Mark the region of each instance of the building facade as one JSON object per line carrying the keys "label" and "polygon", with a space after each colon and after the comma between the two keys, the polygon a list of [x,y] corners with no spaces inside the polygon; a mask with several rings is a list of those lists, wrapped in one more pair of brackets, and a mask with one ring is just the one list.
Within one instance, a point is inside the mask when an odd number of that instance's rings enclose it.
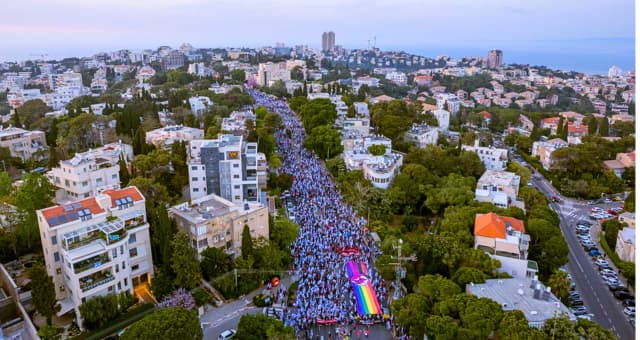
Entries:
{"label": "building facade", "polygon": [[501,67],[503,62],[503,53],[501,50],[493,49],[495,50],[491,50],[488,52],[487,61],[487,67],[492,69]]}
{"label": "building facade", "polygon": [[57,201],[61,203],[95,196],[107,189],[120,189],[119,166],[119,162],[121,158],[128,164],[133,158],[133,151],[130,145],[119,142],[105,145],[97,149],[90,150],[83,153],[77,153],[72,159],[60,161],[59,166],[51,169],[46,175],[55,187],[60,188],[63,193],[57,196]]}
{"label": "building facade", "polygon": [[514,173],[505,171],[490,170],[486,170],[484,174],[478,180],[475,192],[475,200],[481,202],[489,202],[500,208],[504,208],[505,209],[511,206],[521,206],[517,201],[518,191],[519,193],[520,177]]}
{"label": "building facade", "polygon": [[419,124],[421,125],[414,124],[410,130],[405,133],[405,141],[411,143],[419,148],[426,148],[427,145],[436,145],[438,140],[438,128],[434,127],[424,124]]}
{"label": "building facade", "polygon": [[328,32],[323,32],[322,37],[322,51],[332,51],[335,47],[335,34],[332,30]]}
{"label": "building facade", "polygon": [[10,153],[13,157],[17,157],[25,161],[29,159],[33,159],[39,161],[45,159],[47,155],[45,151],[47,150],[47,146],[45,134],[43,131],[30,131],[11,126],[3,129],[0,126],[0,146],[9,149]]}
{"label": "building facade", "polygon": [[247,202],[258,202],[260,198],[258,171],[258,159],[257,143],[245,142],[242,136],[226,135],[220,135],[218,139],[212,140],[194,140],[190,142],[188,153],[190,196],[192,200],[211,194],[216,194],[236,204]]}
{"label": "building facade", "polygon": [[635,228],[626,227],[621,230],[618,233],[616,244],[615,251],[618,256],[622,261],[633,262],[635,263]]}
{"label": "building facade", "polygon": [[94,297],[127,291],[133,294],[136,286],[149,284],[153,274],[153,267],[149,229],[146,217],[145,198],[135,186],[117,190],[107,190],[95,197],[86,198],[66,205],[60,205],[38,210],[37,215],[47,273],[53,278],[57,299],[62,307],[57,315],[62,315],[74,310],[78,320],[82,320],[79,309],[80,305]]}
{"label": "building facade", "polygon": [[152,144],[158,148],[170,149],[172,144],[176,141],[190,142],[190,141],[204,138],[204,130],[195,128],[187,127],[180,125],[172,125],[145,132],[146,134],[145,139],[147,144]]}
{"label": "building facade", "polygon": [[208,247],[224,249],[228,254],[232,254],[236,257],[241,254],[242,238],[242,233],[245,225],[249,226],[252,238],[263,237],[269,239],[269,227],[268,208],[258,203],[235,204],[219,196],[212,194],[191,201],[191,205],[187,202],[177,205],[169,209],[170,214],[176,221],[179,229],[185,231],[190,237],[192,247],[196,249],[199,254]]}
{"label": "building facade", "polygon": [[462,145],[462,150],[466,151],[470,151],[476,153],[484,164],[487,170],[505,170],[508,160],[508,149],[497,148],[493,147],[483,147],[479,145],[479,140],[476,139],[473,146]]}
{"label": "building facade", "polygon": [[552,155],[554,151],[568,146],[568,142],[558,138],[546,141],[537,141],[533,143],[532,148],[532,157],[538,157],[542,165],[545,170],[549,170],[553,164],[553,160]]}

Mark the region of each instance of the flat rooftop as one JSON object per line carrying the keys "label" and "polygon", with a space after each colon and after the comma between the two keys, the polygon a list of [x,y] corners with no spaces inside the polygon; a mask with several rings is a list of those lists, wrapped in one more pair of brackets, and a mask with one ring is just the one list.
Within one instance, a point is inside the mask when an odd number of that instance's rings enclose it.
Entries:
{"label": "flat rooftop", "polygon": [[[538,299],[534,298],[534,289],[530,287],[532,279],[513,279],[491,279],[482,284],[469,284],[466,286],[467,292],[476,296],[492,299],[502,306],[503,310],[521,310],[530,323],[542,323],[546,320],[554,317],[556,314],[565,313],[573,320],[575,317],[563,303],[551,293],[548,300]],[[540,283],[543,291],[546,288]]]}
{"label": "flat rooftop", "polygon": [[512,184],[519,184],[521,177],[512,172],[503,171],[495,170],[486,170],[483,174],[478,181],[478,185],[487,184],[497,185],[502,186],[509,186]]}
{"label": "flat rooftop", "polygon": [[234,211],[249,213],[264,207],[258,203],[244,203],[241,205],[237,205],[221,197],[214,194],[211,194],[195,200],[193,200],[191,205],[187,202],[171,207],[170,210],[172,214],[179,216],[193,224],[197,224],[208,220],[214,218],[226,215]]}

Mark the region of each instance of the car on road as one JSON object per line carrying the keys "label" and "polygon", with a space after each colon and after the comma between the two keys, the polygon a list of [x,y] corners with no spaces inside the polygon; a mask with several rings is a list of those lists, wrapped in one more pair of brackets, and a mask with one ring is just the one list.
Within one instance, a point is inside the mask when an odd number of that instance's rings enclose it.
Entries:
{"label": "car on road", "polygon": [[233,339],[235,336],[237,332],[235,329],[229,329],[224,331],[218,336],[218,340],[224,340]]}
{"label": "car on road", "polygon": [[612,199],[606,198],[604,200],[605,203],[611,203],[614,201],[610,200]]}
{"label": "car on road", "polygon": [[603,276],[603,278],[606,284],[609,285],[621,285],[623,284],[618,277],[611,277]]}
{"label": "car on road", "polygon": [[602,256],[602,255],[599,250],[595,249],[593,249],[589,251],[589,255],[593,257]]}
{"label": "car on road", "polygon": [[583,300],[572,300],[571,302],[570,300],[570,305],[574,307],[581,306],[585,305]]}
{"label": "car on road", "polygon": [[598,213],[604,211],[602,208],[598,207],[593,207],[591,210],[592,213]]}
{"label": "car on road", "polygon": [[584,219],[577,222],[578,226],[579,225],[591,227],[593,223],[587,220]]}
{"label": "car on road", "polygon": [[635,316],[635,307],[626,307],[623,312],[627,315],[630,316]]}
{"label": "car on road", "polygon": [[588,314],[586,307],[582,306],[577,306],[579,307],[571,308],[572,313],[577,316],[578,315],[583,315]]}
{"label": "car on road", "polygon": [[591,321],[593,319],[594,315],[595,314],[590,313],[589,314],[579,315],[575,316],[580,319],[585,319]]}
{"label": "car on road", "polygon": [[606,269],[601,269],[600,272],[602,274],[613,275],[617,275],[617,274],[614,270],[605,268]]}
{"label": "car on road", "polygon": [[615,286],[615,285],[613,286],[609,286],[609,288],[612,292],[621,291],[626,292],[630,294],[630,291],[623,285],[619,285]]}

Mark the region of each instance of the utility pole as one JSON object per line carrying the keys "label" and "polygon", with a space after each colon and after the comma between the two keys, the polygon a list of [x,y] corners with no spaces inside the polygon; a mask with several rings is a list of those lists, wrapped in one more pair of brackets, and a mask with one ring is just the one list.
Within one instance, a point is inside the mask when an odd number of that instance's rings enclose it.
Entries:
{"label": "utility pole", "polygon": [[401,279],[405,277],[406,272],[402,266],[402,261],[410,261],[415,262],[417,259],[415,254],[410,255],[412,256],[404,257],[402,255],[402,250],[403,240],[399,239],[398,241],[393,243],[393,248],[397,250],[397,256],[391,256],[398,261],[390,264],[396,264],[396,287],[393,298],[395,300],[401,298],[402,292],[402,288],[401,290],[402,284]]}

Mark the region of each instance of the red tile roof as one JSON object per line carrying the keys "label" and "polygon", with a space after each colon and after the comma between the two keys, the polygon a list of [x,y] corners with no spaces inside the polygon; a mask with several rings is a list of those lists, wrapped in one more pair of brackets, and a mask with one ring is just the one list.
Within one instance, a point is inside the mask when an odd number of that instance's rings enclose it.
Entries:
{"label": "red tile roof", "polygon": [[569,124],[568,129],[568,133],[581,133],[588,134],[588,126],[584,125],[579,125]]}
{"label": "red tile roof", "polygon": [[144,200],[144,197],[138,189],[134,186],[132,186],[122,189],[114,190],[112,189],[103,191],[103,194],[110,196],[111,198],[112,207],[116,207],[116,200],[127,197],[127,196],[131,197],[134,202]]}
{"label": "red tile roof", "polygon": [[479,113],[485,117],[485,119],[490,119],[491,117],[491,113],[487,111],[483,111]]}
{"label": "red tile roof", "polygon": [[559,117],[551,117],[543,119],[543,123],[546,124],[556,124],[556,126],[559,122]]}
{"label": "red tile roof", "polygon": [[41,211],[45,219],[49,225],[51,227],[67,223],[73,221],[77,220],[81,217],[77,214],[79,210],[89,209],[92,215],[102,213],[105,211],[94,197],[89,198],[63,205],[58,205],[43,209]]}
{"label": "red tile roof", "polygon": [[476,214],[474,229],[474,236],[482,236],[492,238],[496,238],[505,239],[507,231],[507,223],[509,223],[514,230],[524,233],[525,231],[524,223],[520,220],[515,218],[498,215],[492,212],[485,214]]}

